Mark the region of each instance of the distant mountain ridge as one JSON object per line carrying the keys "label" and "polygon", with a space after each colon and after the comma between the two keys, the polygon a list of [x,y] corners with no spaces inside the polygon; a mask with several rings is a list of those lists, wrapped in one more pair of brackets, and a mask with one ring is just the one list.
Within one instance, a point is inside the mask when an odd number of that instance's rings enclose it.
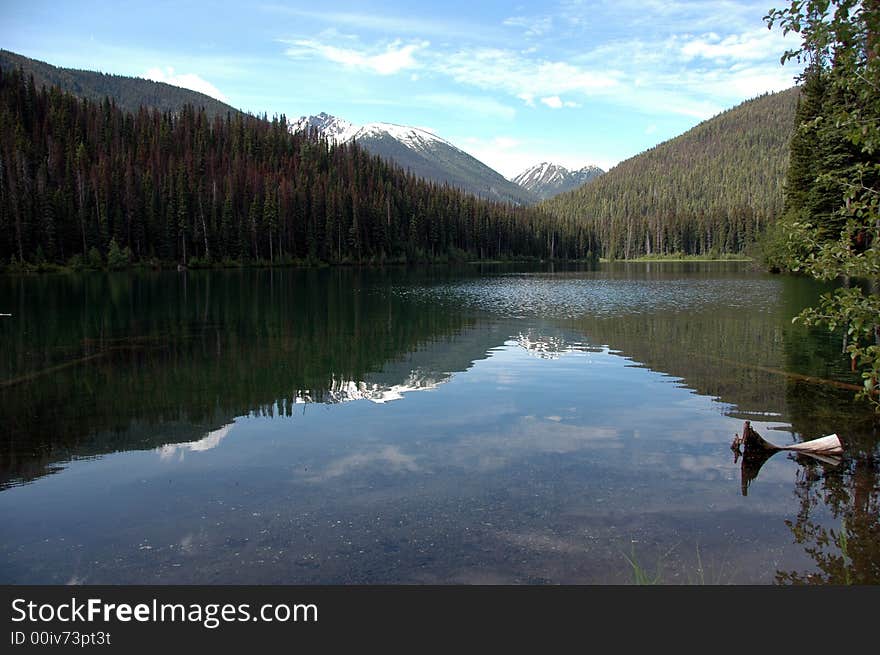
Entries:
{"label": "distant mountain ridge", "polygon": [[564,192],[574,189],[606,172],[597,166],[587,165],[578,170],[572,171],[563,166],[549,162],[543,162],[527,169],[510,180],[533,193],[541,200],[545,200]]}
{"label": "distant mountain ridge", "polygon": [[560,224],[575,225],[594,233],[603,257],[629,259],[645,255],[693,254],[714,256],[729,253],[743,253],[782,212],[783,188],[789,160],[789,143],[793,131],[800,88],[794,87],[784,91],[760,96],[742,103],[700,123],[683,134],[657,145],[619,164],[589,184],[542,202],[541,206],[556,216]]}
{"label": "distant mountain ridge", "polygon": [[107,74],[99,72],[58,67],[5,50],[0,50],[0,70],[22,69],[26,75],[33,75],[36,88],[55,86],[76,96],[98,102],[109,96],[121,110],[136,113],[141,106],[162,111],[179,111],[184,105],[189,104],[197,108],[203,107],[210,118],[240,111],[231,106],[205,94],[164,83],[135,77]]}
{"label": "distant mountain ridge", "polygon": [[316,131],[330,142],[336,144],[353,141],[371,153],[392,161],[416,175],[430,181],[447,184],[486,199],[523,205],[535,203],[538,199],[536,195],[505,178],[501,174],[436,134],[423,128],[379,122],[357,125],[338,117],[323,112],[312,116],[304,116],[291,124],[291,131]]}

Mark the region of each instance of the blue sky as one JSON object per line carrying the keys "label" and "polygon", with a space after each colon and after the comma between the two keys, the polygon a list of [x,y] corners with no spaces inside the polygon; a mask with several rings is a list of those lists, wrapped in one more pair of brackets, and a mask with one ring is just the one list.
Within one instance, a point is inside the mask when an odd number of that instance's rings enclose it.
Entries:
{"label": "blue sky", "polygon": [[798,70],[793,64],[779,65],[780,54],[794,42],[767,28],[762,19],[774,1],[599,0],[522,3],[445,0],[441,2],[285,2],[281,0],[226,2],[60,2],[1,0],[0,47],[57,65],[156,79],[200,90],[245,110],[294,117],[326,111],[356,123],[382,121],[428,128],[510,177],[531,164],[549,160],[575,168],[591,162],[606,168],[684,131],[703,120],[758,94],[791,87]]}

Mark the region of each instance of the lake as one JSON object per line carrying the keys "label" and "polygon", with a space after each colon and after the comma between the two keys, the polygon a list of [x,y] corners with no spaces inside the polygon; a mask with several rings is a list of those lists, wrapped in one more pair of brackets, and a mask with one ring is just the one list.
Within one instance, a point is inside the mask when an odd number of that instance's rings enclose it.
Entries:
{"label": "lake", "polygon": [[[361,584],[365,583],[618,584],[645,578],[666,584],[880,583],[880,480],[877,421],[867,403],[856,401],[841,336],[793,325],[790,319],[827,289],[808,279],[760,274],[739,263],[617,263],[582,269],[497,266],[409,269],[242,270],[0,277],[0,334],[0,584]],[[837,432],[846,449],[839,465],[779,452],[763,461],[735,459],[729,445],[746,420],[770,442],[788,444]]]}

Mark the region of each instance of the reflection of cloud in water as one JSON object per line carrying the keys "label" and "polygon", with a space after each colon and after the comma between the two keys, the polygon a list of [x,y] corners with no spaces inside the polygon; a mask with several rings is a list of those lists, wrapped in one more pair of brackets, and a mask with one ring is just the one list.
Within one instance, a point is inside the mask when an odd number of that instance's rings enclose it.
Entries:
{"label": "reflection of cloud in water", "polygon": [[469,467],[476,463],[480,470],[494,470],[507,465],[513,460],[529,453],[567,454],[588,448],[619,448],[623,446],[618,439],[621,433],[617,428],[598,426],[580,426],[567,424],[560,421],[537,419],[533,416],[523,416],[510,431],[492,434],[465,436],[456,445],[453,457],[462,465]]}
{"label": "reflection of cloud in water", "polygon": [[698,474],[710,478],[715,477],[715,475],[724,476],[731,468],[727,459],[720,459],[716,456],[706,456],[684,455],[679,458],[679,468],[684,471],[694,474]]}
{"label": "reflection of cloud in water", "polygon": [[415,457],[405,454],[396,446],[389,445],[369,451],[351,454],[331,462],[322,473],[308,478],[311,482],[319,482],[345,475],[354,470],[374,465],[382,465],[395,472],[417,472],[421,468],[416,464]]}
{"label": "reflection of cloud in water", "polygon": [[157,449],[158,454],[162,460],[168,460],[177,455],[182,459],[185,451],[196,452],[201,452],[210,450],[217,447],[233,428],[234,424],[230,423],[216,430],[210,431],[201,439],[191,442],[164,445]]}

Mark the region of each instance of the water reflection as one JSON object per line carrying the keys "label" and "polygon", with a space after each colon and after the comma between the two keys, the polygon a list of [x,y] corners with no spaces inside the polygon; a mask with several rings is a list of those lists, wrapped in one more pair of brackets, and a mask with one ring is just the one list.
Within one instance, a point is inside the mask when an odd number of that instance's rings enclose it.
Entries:
{"label": "water reflection", "polygon": [[[839,340],[793,326],[788,319],[822,290],[807,280],[758,276],[737,266],[616,266],[587,271],[512,273],[428,271],[285,271],[20,278],[0,278],[0,293],[21,319],[0,327],[0,412],[7,424],[2,437],[0,517],[15,528],[4,540],[0,575],[5,581],[168,582],[627,582],[626,554],[637,541],[641,557],[668,557],[668,582],[686,582],[697,546],[703,560],[737,573],[732,582],[831,581],[832,556],[860,562],[849,578],[876,581],[877,553],[865,540],[877,530],[865,514],[877,506],[877,425],[868,407],[853,402]],[[729,440],[743,419],[792,442],[838,431],[849,454],[838,469],[785,456],[730,462]]]}
{"label": "water reflection", "polygon": [[[869,453],[861,452],[846,459],[842,467],[829,467],[821,463],[804,461],[797,475],[796,490],[799,506],[796,517],[785,521],[795,540],[813,560],[814,570],[781,570],[776,573],[776,582],[782,584],[880,584],[880,481],[878,477],[878,460],[875,450]],[[830,526],[815,517],[817,506],[829,508],[833,519]]]}
{"label": "water reflection", "polygon": [[233,424],[227,424],[218,429],[209,431],[204,437],[196,441],[181,443],[171,443],[161,446],[157,450],[161,459],[169,459],[175,457],[182,458],[186,452],[204,452],[215,448],[219,446],[233,428]]}

